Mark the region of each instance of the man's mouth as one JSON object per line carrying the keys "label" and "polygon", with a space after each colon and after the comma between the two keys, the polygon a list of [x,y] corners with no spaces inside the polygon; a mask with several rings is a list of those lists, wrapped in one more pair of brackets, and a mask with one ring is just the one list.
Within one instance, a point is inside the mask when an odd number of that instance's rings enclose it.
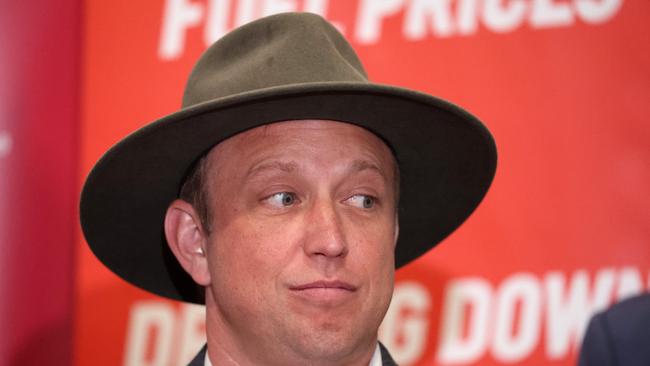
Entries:
{"label": "man's mouth", "polygon": [[321,280],[290,287],[291,290],[298,291],[308,290],[315,289],[328,289],[352,291],[356,291],[356,287],[348,283],[343,281],[333,280]]}
{"label": "man's mouth", "polygon": [[357,291],[357,287],[347,282],[336,280],[320,280],[293,286],[290,287],[291,292],[306,302],[318,305],[329,306],[340,304],[348,299]]}

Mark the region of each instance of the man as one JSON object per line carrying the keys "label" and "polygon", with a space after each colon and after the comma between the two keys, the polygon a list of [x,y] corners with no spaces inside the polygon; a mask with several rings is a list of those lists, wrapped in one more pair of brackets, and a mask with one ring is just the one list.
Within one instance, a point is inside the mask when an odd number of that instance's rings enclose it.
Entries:
{"label": "man", "polygon": [[183,99],[183,109],[141,129],[117,144],[98,162],[85,183],[81,203],[82,228],[90,246],[99,259],[122,278],[153,293],[173,299],[206,304],[207,345],[191,365],[394,365],[389,353],[377,342],[377,330],[391,299],[394,271],[429,250],[459,226],[479,204],[492,180],[496,162],[495,146],[489,133],[476,118],[448,102],[413,91],[370,83],[354,51],[336,29],[318,15],[293,13],[266,17],[235,30],[211,46],[197,63],[189,79]]}

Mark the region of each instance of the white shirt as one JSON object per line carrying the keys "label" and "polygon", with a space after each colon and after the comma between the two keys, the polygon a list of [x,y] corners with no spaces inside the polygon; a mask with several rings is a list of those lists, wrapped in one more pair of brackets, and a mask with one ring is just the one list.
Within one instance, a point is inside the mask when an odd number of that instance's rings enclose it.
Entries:
{"label": "white shirt", "polygon": [[[382,359],[379,344],[377,344],[371,360],[370,361],[369,366],[382,366]],[[204,364],[206,366],[212,366],[212,365],[208,356],[208,353],[206,349],[206,352]]]}

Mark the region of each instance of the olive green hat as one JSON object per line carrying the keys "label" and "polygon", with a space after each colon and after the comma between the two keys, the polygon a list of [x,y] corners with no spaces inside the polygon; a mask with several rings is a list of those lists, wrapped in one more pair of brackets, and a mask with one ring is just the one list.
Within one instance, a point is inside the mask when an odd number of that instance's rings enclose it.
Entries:
{"label": "olive green hat", "polygon": [[198,61],[188,80],[181,110],[139,129],[112,147],[97,163],[88,176],[81,195],[80,211],[83,233],[94,254],[109,268],[125,280],[150,292],[173,299],[199,303],[203,301],[201,290],[177,263],[164,238],[163,222],[168,205],[178,197],[181,184],[194,162],[221,141],[251,128],[279,121],[310,119],[334,120],[361,126],[379,136],[392,150],[399,164],[402,188],[399,209],[400,234],[395,253],[396,267],[401,267],[428,251],[452,232],[474,211],[490,186],[496,168],[496,148],[491,135],[478,119],[459,107],[438,98],[411,90],[369,82],[360,61],[351,47],[337,30],[320,16],[306,13],[286,13],[263,18],[236,29],[208,48]]}

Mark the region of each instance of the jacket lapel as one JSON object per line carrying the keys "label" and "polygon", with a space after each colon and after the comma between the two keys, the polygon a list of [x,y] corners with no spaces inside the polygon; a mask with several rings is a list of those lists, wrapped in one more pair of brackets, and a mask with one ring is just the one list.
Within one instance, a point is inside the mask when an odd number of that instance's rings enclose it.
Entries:
{"label": "jacket lapel", "polygon": [[382,365],[385,366],[398,366],[392,358],[389,352],[388,351],[380,341],[379,345],[382,358]]}
{"label": "jacket lapel", "polygon": [[206,354],[207,348],[207,344],[203,346],[203,347],[195,357],[187,366],[204,366],[204,362]]}

